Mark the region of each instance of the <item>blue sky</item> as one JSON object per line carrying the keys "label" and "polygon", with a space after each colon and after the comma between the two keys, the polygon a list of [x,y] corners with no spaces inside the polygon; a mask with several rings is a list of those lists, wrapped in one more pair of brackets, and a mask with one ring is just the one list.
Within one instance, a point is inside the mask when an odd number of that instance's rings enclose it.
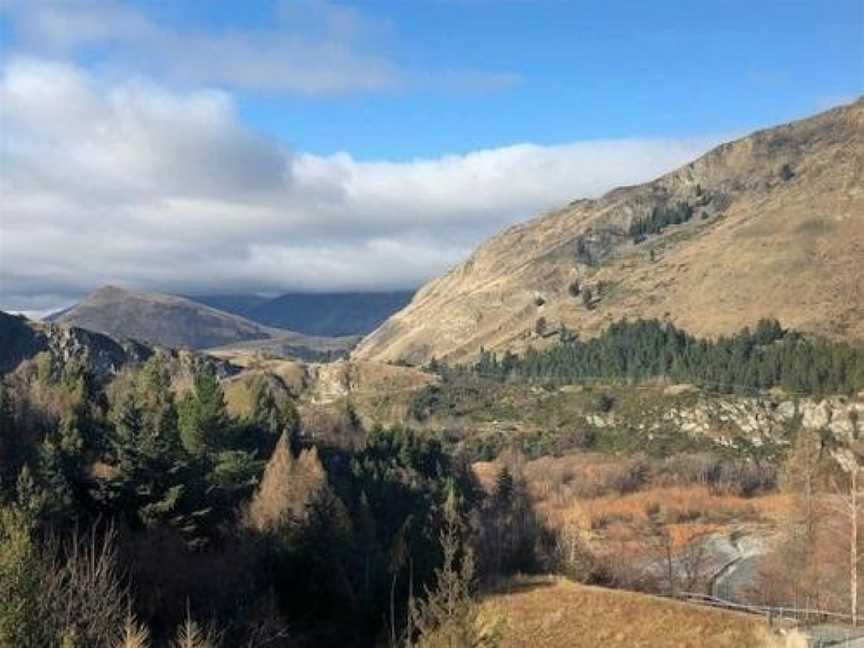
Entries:
{"label": "blue sky", "polygon": [[[864,81],[864,32],[861,1],[761,2],[537,2],[376,2],[366,5],[371,13],[391,19],[395,33],[391,38],[393,58],[420,69],[463,68],[515,76],[513,85],[496,91],[441,92],[433,89],[275,103],[251,96],[242,106],[250,119],[285,136],[301,148],[324,152],[346,148],[361,157],[431,155],[524,141],[548,144],[587,138],[685,135],[746,130],[811,113],[862,92]],[[313,124],[299,135],[292,128],[294,123]]]}
{"label": "blue sky", "polygon": [[[390,63],[402,79],[393,86],[367,90],[340,89],[323,93],[259,91],[220,84],[235,93],[241,116],[251,126],[275,134],[295,148],[321,154],[347,150],[360,159],[425,157],[521,142],[548,144],[595,138],[686,135],[736,132],[803,116],[862,93],[864,86],[864,4],[861,0],[671,1],[582,2],[557,0],[426,0],[398,1],[370,0],[339,5],[352,9],[357,23],[356,49]],[[200,1],[127,3],[158,23],[181,32],[216,34],[240,30],[278,31],[284,5],[297,4],[297,10],[283,20],[313,32],[319,27],[312,18],[304,25],[302,3]],[[92,43],[66,55],[97,68],[123,47],[121,43]],[[15,30],[6,19],[3,39],[15,45]]]}
{"label": "blue sky", "polygon": [[[6,216],[0,223],[0,244],[8,261],[0,267],[0,308],[38,307],[69,299],[107,281],[144,288],[196,291],[326,290],[412,287],[464,257],[479,241],[504,226],[577,197],[598,195],[616,185],[644,181],[689,160],[719,141],[829,108],[864,94],[864,4],[861,0],[801,1],[726,1],[372,0],[342,3],[319,0],[140,2],[113,0],[0,0],[0,158]],[[83,236],[97,261],[84,262],[67,252]],[[224,259],[225,270],[214,273],[206,261],[214,255]]]}

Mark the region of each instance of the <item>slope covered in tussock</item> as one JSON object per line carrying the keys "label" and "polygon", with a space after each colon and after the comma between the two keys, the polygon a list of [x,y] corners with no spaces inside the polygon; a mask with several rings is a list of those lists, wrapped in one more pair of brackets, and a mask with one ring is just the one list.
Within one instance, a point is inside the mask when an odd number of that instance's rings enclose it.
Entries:
{"label": "slope covered in tussock", "polygon": [[484,243],[464,262],[420,289],[410,304],[362,341],[352,356],[358,359],[426,361],[433,357],[459,361],[476,354],[482,346],[490,350],[548,345],[562,325],[582,336],[594,335],[618,319],[643,317],[667,319],[694,334],[711,336],[734,332],[765,317],[777,318],[785,327],[842,339],[864,339],[864,99],[801,121],[768,129],[720,146],[686,166],[646,184],[617,189],[597,200],[578,200],[557,211],[510,228]]}

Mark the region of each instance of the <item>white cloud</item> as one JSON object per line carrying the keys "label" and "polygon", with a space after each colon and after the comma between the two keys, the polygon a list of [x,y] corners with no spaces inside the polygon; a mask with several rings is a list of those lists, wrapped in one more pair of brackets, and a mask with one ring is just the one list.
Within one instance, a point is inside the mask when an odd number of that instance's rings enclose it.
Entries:
{"label": "white cloud", "polygon": [[382,92],[418,86],[474,92],[493,92],[518,84],[519,76],[508,72],[468,70],[433,70],[419,71],[403,69],[386,50],[394,31],[387,21],[370,18],[356,9],[319,0],[285,0],[279,3],[268,27],[210,29],[178,28],[161,22],[139,8],[113,0],[83,0],[72,2],[45,0],[10,0],[2,10],[9,15],[17,45],[32,54],[72,56],[82,51],[106,73],[122,78],[130,73],[142,73],[174,83],[202,84],[268,93],[331,94],[353,92]]}
{"label": "white cloud", "polygon": [[708,147],[709,140],[634,140],[581,142],[555,146],[522,144],[458,155],[401,162],[355,160],[347,152],[325,157],[290,151],[277,142],[252,133],[238,121],[230,96],[222,92],[176,92],[143,80],[104,85],[84,70],[68,64],[21,58],[6,63],[0,82],[0,309],[46,309],[108,281],[146,289],[219,292],[410,287],[458,262],[479,241],[504,226],[577,197],[597,195],[614,186],[645,180],[691,159]]}

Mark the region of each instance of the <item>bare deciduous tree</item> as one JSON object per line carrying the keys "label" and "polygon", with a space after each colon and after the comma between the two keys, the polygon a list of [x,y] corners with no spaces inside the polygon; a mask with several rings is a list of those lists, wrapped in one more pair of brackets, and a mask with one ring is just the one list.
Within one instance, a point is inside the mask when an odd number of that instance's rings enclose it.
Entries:
{"label": "bare deciduous tree", "polygon": [[849,524],[849,597],[850,613],[853,626],[858,624],[858,577],[860,558],[858,550],[859,542],[859,527],[862,502],[864,498],[862,491],[862,467],[859,455],[848,447],[832,450],[832,455],[837,463],[848,479],[848,488],[841,488],[839,484],[834,483],[836,499],[840,504],[835,509],[846,518]]}

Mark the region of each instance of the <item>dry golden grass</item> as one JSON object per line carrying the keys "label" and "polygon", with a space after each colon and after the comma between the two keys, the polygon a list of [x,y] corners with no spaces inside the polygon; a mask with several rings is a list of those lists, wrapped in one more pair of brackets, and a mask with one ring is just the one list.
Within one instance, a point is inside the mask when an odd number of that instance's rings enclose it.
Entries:
{"label": "dry golden grass", "polygon": [[483,604],[488,613],[500,615],[506,620],[502,647],[513,648],[524,646],[551,648],[763,648],[770,645],[766,623],[759,617],[697,606],[647,595],[580,585],[560,578],[544,577],[516,580],[504,591],[488,596]]}
{"label": "dry golden grass", "polygon": [[[641,529],[650,521],[662,521],[676,547],[685,545],[692,538],[709,533],[726,531],[743,523],[757,523],[770,527],[789,518],[792,502],[788,495],[780,493],[764,494],[747,498],[731,494],[718,493],[703,484],[659,485],[650,481],[634,492],[623,494],[612,492],[599,496],[591,496],[592,484],[601,485],[613,471],[619,470],[628,460],[595,453],[580,453],[561,457],[545,457],[525,463],[521,469],[536,508],[555,528],[569,527],[579,529],[596,551],[603,553],[605,541],[625,542],[638,538]],[[485,488],[491,488],[501,465],[495,462],[479,462],[473,465],[474,473]]]}
{"label": "dry golden grass", "polygon": [[[409,305],[368,336],[353,350],[354,359],[426,361],[433,357],[459,363],[485,350],[522,350],[554,343],[556,336],[544,338],[528,333],[541,315],[553,328],[562,323],[583,339],[598,334],[614,321],[641,317],[666,319],[698,336],[729,334],[764,317],[778,318],[786,327],[836,338],[864,340],[864,288],[861,281],[861,251],[864,246],[864,194],[859,190],[864,144],[864,100],[854,105],[756,134],[725,145],[674,172],[645,185],[615,190],[598,200],[581,200],[506,230],[486,241],[462,264],[422,287]],[[694,205],[702,201],[691,193],[696,187],[719,200],[686,225],[672,227],[640,246],[622,239],[600,263],[573,254],[583,236],[594,242],[599,231],[628,227],[633,216],[645,213],[659,194]],[[570,295],[567,288],[577,276],[583,286],[612,285],[612,291],[591,311]],[[785,182],[777,174],[784,162],[794,168],[794,177]],[[539,307],[534,298],[539,292],[545,301]]]}

